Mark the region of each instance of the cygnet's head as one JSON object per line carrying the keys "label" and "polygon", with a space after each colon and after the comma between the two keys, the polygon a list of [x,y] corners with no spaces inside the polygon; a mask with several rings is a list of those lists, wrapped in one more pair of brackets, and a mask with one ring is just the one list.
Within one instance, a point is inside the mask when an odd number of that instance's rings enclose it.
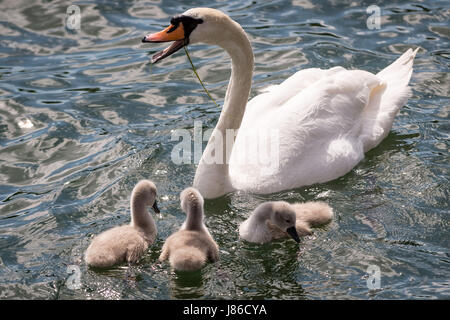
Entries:
{"label": "cygnet's head", "polygon": [[159,61],[171,55],[179,50],[184,46],[196,43],[219,44],[223,41],[230,41],[227,31],[230,24],[236,27],[236,23],[232,19],[222,12],[218,10],[209,8],[192,8],[181,14],[173,17],[170,22],[170,26],[159,32],[146,35],[141,42],[159,43],[160,42],[171,42],[170,46],[163,50],[155,54],[152,58],[152,63]]}
{"label": "cygnet's head", "polygon": [[152,207],[156,213],[161,213],[157,205],[156,197],[157,191],[155,184],[149,180],[142,180],[137,183],[132,192],[131,199],[132,203],[142,203],[148,206],[152,206]]}
{"label": "cygnet's head", "polygon": [[198,211],[202,212],[204,203],[204,199],[203,198],[198,190],[192,187],[188,187],[181,192],[180,196],[181,206],[183,211],[188,214],[190,212],[198,212]]}
{"label": "cygnet's head", "polygon": [[276,201],[274,202],[268,202],[264,203],[257,208],[258,211],[264,211],[268,212],[268,217],[273,224],[282,230],[288,233],[296,242],[300,242],[300,239],[296,230],[296,214],[293,208],[289,203],[282,201]]}

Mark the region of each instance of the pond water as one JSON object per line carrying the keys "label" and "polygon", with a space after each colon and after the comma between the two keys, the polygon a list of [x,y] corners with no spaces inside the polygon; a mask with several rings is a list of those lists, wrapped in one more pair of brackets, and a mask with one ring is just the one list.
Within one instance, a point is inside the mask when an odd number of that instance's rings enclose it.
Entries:
{"label": "pond water", "polygon": [[[379,28],[369,29],[367,23],[371,1],[303,0],[281,1],[114,1],[15,1],[0,1],[0,299],[399,299],[441,299],[450,297],[449,206],[449,126],[450,3],[446,1],[387,1],[378,4],[381,15]],[[180,210],[179,193],[193,182],[196,164],[175,165],[171,159],[172,148],[179,142],[170,140],[173,130],[187,129],[193,132],[194,121],[201,121],[204,130],[215,127],[220,112],[201,88],[182,50],[156,65],[150,65],[150,56],[166,46],[157,44],[141,44],[142,36],[167,26],[171,17],[194,6],[209,6],[226,12],[246,29],[255,53],[255,70],[251,96],[257,95],[263,88],[280,82],[298,70],[310,67],[330,68],[337,65],[377,73],[409,48],[419,47],[410,84],[414,93],[397,116],[388,137],[348,174],[334,181],[263,196],[237,192],[205,203],[206,223],[220,247],[220,261],[194,273],[174,273],[168,265],[157,262],[164,240],[181,225],[186,215]],[[135,182],[148,177],[158,185],[161,216],[155,216],[158,232],[157,240],[140,262],[132,266],[122,265],[103,271],[89,269],[82,260],[83,254],[93,236],[111,227],[129,222],[129,196]],[[335,220],[297,244],[291,240],[276,241],[265,245],[252,244],[238,239],[238,226],[259,203],[273,199],[290,201],[325,200],[335,209]],[[190,53],[201,77],[217,102],[222,105],[230,73],[230,59],[218,46],[190,46]],[[80,30],[72,30],[65,25],[66,10],[72,3],[80,8]],[[380,288],[370,288],[368,268],[379,268]],[[79,270],[80,286],[68,285],[71,267]]]}

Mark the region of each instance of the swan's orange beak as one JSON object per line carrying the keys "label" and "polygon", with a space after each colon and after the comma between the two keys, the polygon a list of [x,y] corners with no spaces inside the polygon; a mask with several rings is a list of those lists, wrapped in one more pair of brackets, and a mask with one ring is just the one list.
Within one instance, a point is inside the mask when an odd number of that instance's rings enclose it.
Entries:
{"label": "swan's orange beak", "polygon": [[170,26],[163,30],[159,32],[147,35],[142,39],[142,42],[147,43],[145,42],[156,43],[174,41],[170,46],[163,50],[158,52],[152,57],[151,62],[155,63],[165,58],[174,53],[180,49],[187,44],[185,40],[185,33],[184,28],[182,23],[180,23],[176,26],[171,24]]}
{"label": "swan's orange beak", "polygon": [[173,41],[173,43],[167,48],[155,54],[152,58],[151,62],[154,63],[165,58],[170,55],[174,53],[180,49],[184,46],[188,45],[189,41],[189,37],[191,33],[198,25],[203,23],[203,20],[200,18],[196,18],[189,16],[179,15],[172,18],[170,22],[170,26],[163,30],[159,32],[147,35],[142,39],[142,42],[148,42],[153,43],[166,42]]}
{"label": "swan's orange beak", "polygon": [[153,43],[164,42],[182,40],[185,38],[185,34],[183,24],[181,23],[177,26],[171,25],[165,29],[159,32],[147,35],[142,39],[142,42],[148,42]]}

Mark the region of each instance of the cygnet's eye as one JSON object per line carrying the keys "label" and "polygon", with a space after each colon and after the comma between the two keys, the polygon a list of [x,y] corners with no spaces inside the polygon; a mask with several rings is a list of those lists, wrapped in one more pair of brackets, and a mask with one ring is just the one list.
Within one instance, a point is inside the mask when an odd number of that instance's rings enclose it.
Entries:
{"label": "cygnet's eye", "polygon": [[288,222],[286,223],[288,223],[292,222],[288,219],[284,221]]}

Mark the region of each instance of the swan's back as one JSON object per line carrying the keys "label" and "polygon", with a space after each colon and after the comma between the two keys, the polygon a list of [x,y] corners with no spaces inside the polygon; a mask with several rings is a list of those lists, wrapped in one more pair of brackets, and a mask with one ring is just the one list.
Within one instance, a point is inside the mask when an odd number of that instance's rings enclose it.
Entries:
{"label": "swan's back", "polygon": [[229,173],[232,186],[236,189],[260,193],[271,193],[302,186],[333,180],[347,173],[364,158],[364,153],[379,144],[388,133],[398,110],[407,100],[409,93],[408,83],[411,76],[413,59],[417,51],[409,50],[392,64],[376,75],[362,70],[348,70],[338,67],[327,70],[313,69],[302,70],[268,92],[254,98],[249,102],[230,157]]}
{"label": "swan's back", "polygon": [[[324,72],[322,77],[291,97],[282,106],[273,106],[265,113],[260,113],[256,119],[244,116],[231,156],[229,169],[231,184],[237,189],[243,189],[258,193],[271,193],[306,185],[332,180],[346,173],[363,158],[363,146],[357,135],[361,127],[360,117],[373,88],[379,85],[380,81],[373,74],[363,71],[336,68],[331,72]],[[267,137],[266,144],[270,146],[265,153],[266,159],[261,151],[265,147],[260,141],[263,136]],[[264,130],[274,130],[264,135]],[[257,152],[249,152],[256,147]]]}

